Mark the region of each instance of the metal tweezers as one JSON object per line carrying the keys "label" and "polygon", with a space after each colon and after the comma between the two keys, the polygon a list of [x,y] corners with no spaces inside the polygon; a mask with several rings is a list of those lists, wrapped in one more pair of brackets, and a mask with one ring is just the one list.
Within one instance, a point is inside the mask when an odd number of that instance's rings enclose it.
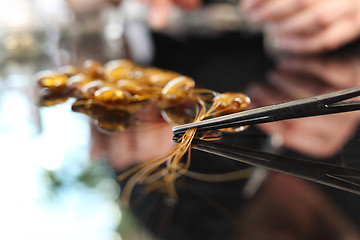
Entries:
{"label": "metal tweezers", "polygon": [[301,99],[267,106],[244,111],[237,113],[222,116],[197,122],[176,126],[172,130],[175,135],[180,135],[186,132],[186,130],[195,128],[199,131],[203,131],[234,127],[244,126],[290,119],[314,116],[359,110],[360,110],[360,101],[342,101],[356,97],[360,95],[360,87],[355,87],[334,92]]}
{"label": "metal tweezers", "polygon": [[[307,160],[291,158],[284,156],[239,147],[216,142],[205,141],[198,139],[194,139],[192,148],[205,152],[230,159],[288,174],[360,195],[360,169],[333,164]],[[360,110],[360,101],[342,101],[360,96],[360,87],[356,87],[335,92],[278,104],[263,107],[223,116],[188,124],[180,125],[173,128],[174,135],[173,140],[177,143],[182,135],[188,129],[197,128],[198,131],[210,130],[256,124],[296,118]]]}

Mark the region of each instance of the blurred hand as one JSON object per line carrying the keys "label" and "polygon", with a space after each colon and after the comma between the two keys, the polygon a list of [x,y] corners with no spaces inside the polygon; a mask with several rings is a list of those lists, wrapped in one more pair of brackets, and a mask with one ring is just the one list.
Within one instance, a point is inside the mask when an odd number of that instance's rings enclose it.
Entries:
{"label": "blurred hand", "polygon": [[322,51],[333,50],[353,40],[360,35],[360,0],[242,0],[243,7],[248,13],[250,20],[260,24],[264,24],[266,32],[277,39],[278,47],[282,50],[298,53],[317,53]]}
{"label": "blurred hand", "polygon": [[193,10],[201,6],[201,0],[139,0],[149,4],[148,22],[150,26],[154,29],[160,29],[165,27],[168,22],[170,18],[171,10],[174,6],[177,6],[185,10]]}
{"label": "blurred hand", "polygon": [[[351,87],[360,86],[360,64],[357,59],[350,59],[346,61],[324,60],[318,59],[285,59],[279,62],[278,70],[269,75],[268,84],[255,83],[249,89],[248,93],[252,101],[252,107],[258,107],[271,104],[293,100]],[[324,158],[329,157],[337,153],[340,148],[348,141],[358,124],[360,116],[358,112],[345,113],[282,121],[264,124],[260,124],[259,127],[271,136],[276,136],[280,138],[285,146],[314,157]]]}

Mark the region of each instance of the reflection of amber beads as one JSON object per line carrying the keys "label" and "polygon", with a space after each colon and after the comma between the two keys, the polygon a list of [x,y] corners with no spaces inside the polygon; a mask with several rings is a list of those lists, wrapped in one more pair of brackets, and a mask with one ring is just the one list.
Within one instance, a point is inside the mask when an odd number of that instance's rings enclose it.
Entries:
{"label": "reflection of amber beads", "polygon": [[119,110],[111,110],[111,111],[104,109],[105,110],[101,114],[97,113],[98,117],[98,118],[95,119],[95,124],[102,130],[108,132],[117,132],[122,131],[130,125],[131,117],[131,116],[128,112]]}
{"label": "reflection of amber beads", "polygon": [[88,103],[80,100],[74,102],[72,106],[72,111],[83,113],[87,115],[93,119],[94,123],[101,131],[110,132],[118,132],[123,130],[130,125],[131,118],[131,114],[127,111],[122,110],[118,109],[110,109],[106,107],[101,106]]}
{"label": "reflection of amber beads", "polygon": [[180,108],[176,106],[172,106],[162,110],[161,114],[162,116],[167,122],[177,124],[177,125],[184,124],[191,122],[193,122],[195,118],[195,113],[189,109],[185,108]]}
{"label": "reflection of amber beads", "polygon": [[54,96],[51,98],[47,98],[45,97],[40,99],[39,105],[49,107],[61,104],[65,102],[70,98],[66,96]]}

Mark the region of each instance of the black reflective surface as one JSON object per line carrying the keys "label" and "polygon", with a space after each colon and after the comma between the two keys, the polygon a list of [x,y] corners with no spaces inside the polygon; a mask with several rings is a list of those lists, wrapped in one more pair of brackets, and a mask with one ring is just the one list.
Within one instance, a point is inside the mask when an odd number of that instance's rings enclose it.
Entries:
{"label": "black reflective surface", "polygon": [[[121,208],[120,199],[125,182],[116,182],[116,176],[136,165],[150,160],[166,152],[173,147],[171,126],[162,119],[161,111],[149,105],[136,115],[137,123],[128,125],[124,131],[110,133],[99,127],[99,121],[106,119],[115,124],[114,119],[102,112],[83,112],[78,109],[71,109],[71,101],[52,107],[38,108],[31,99],[33,82],[30,77],[16,76],[20,81],[11,80],[5,72],[1,83],[0,108],[3,173],[1,178],[4,194],[2,205],[10,229],[2,234],[10,239],[24,239],[22,234],[13,232],[19,229],[32,229],[27,235],[34,239],[165,239],[360,239],[360,195],[307,180],[287,174],[296,171],[330,178],[359,187],[360,149],[359,112],[353,112],[283,121],[252,126],[240,133],[224,134],[221,143],[239,147],[238,154],[244,154],[246,149],[253,151],[250,155],[260,162],[273,161],[271,167],[275,172],[194,149],[192,155],[190,170],[200,173],[222,174],[236,171],[239,179],[225,182],[200,181],[189,177],[181,177],[176,182],[178,201],[170,200],[166,192],[148,192],[140,185],[134,189],[129,209]],[[239,91],[247,93],[252,100],[251,108],[302,98],[360,85],[360,45],[355,43],[334,53],[318,56],[301,57],[286,55],[269,56],[263,49],[262,36],[245,36],[235,33],[214,38],[176,40],[154,33],[156,54],[152,65],[176,71],[194,77],[198,86],[219,91]],[[294,159],[299,160],[291,164],[276,165],[280,159],[284,161]],[[240,173],[250,168],[253,174],[242,177]],[[343,171],[334,175],[334,169],[326,166],[335,166]],[[12,65],[8,62],[2,68],[8,72]],[[31,219],[36,219],[41,226],[32,223]],[[43,64],[32,68],[36,72]]]}

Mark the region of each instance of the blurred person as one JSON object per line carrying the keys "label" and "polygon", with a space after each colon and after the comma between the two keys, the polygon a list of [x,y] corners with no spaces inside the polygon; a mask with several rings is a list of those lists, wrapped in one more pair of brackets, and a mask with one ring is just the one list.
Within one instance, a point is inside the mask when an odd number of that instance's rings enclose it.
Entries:
{"label": "blurred person", "polygon": [[[241,5],[251,21],[257,24],[264,25],[265,31],[277,40],[277,48],[294,53],[310,54],[324,51],[333,50],[357,38],[360,34],[360,0],[315,0],[242,0]],[[198,0],[142,0],[150,4],[148,19],[149,25],[156,29],[160,29],[165,26],[170,16],[170,11],[173,5],[175,5],[185,10],[193,10],[198,8],[202,5],[202,1]]]}
{"label": "blurred person", "polygon": [[[250,21],[263,27],[265,32],[276,40],[275,47],[279,50],[303,54],[310,54],[333,50],[338,48],[356,39],[360,34],[360,0],[288,0],[241,0],[240,4]],[[175,6],[187,11],[198,9],[203,5],[203,1],[199,0],[138,0],[149,5],[147,16],[147,21],[151,28],[155,30],[160,30],[165,28],[170,19],[173,7]],[[91,2],[80,0],[67,0],[75,11],[80,12],[89,11],[89,9],[98,9],[100,5],[107,2],[115,5],[120,4],[121,0],[92,0]]]}

